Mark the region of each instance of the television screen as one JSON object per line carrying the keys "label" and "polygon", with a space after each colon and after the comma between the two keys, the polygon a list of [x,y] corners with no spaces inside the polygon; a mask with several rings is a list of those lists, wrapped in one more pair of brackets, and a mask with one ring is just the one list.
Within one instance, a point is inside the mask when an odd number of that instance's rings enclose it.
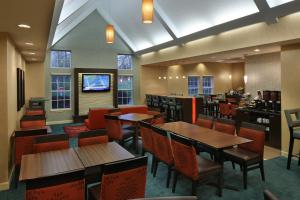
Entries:
{"label": "television screen", "polygon": [[110,75],[108,74],[83,74],[82,77],[82,92],[97,92],[106,91],[110,91]]}

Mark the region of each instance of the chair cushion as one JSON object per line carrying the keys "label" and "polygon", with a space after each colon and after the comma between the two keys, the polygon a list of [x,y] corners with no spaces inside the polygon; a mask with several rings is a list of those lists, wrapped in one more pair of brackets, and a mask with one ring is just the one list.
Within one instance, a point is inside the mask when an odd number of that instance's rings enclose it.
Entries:
{"label": "chair cushion", "polygon": [[201,178],[201,175],[204,175],[208,173],[212,173],[220,171],[222,168],[222,166],[213,161],[207,159],[200,156],[197,157],[199,168],[199,174]]}
{"label": "chair cushion", "polygon": [[300,139],[300,129],[298,128],[299,129],[294,129],[293,133],[293,137],[299,139]]}
{"label": "chair cushion", "polygon": [[238,148],[233,148],[226,150],[224,150],[225,156],[225,157],[230,159],[231,160],[240,161],[244,161],[253,163],[257,162],[261,160],[260,155],[256,153],[242,149],[237,147]]}
{"label": "chair cushion", "polygon": [[92,186],[88,188],[89,194],[89,199],[96,200],[100,199],[100,186],[102,185],[98,184],[93,186]]}

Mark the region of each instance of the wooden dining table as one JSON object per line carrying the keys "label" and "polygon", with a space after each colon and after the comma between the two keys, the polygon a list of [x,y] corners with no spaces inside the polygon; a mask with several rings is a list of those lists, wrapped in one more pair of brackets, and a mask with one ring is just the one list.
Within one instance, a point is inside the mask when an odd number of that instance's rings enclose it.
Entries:
{"label": "wooden dining table", "polygon": [[157,126],[164,130],[169,131],[178,135],[180,135],[193,140],[214,150],[218,161],[221,161],[221,154],[224,149],[233,147],[233,146],[246,143],[253,141],[242,137],[232,135],[220,132],[213,129],[209,129],[185,122],[181,121],[177,121],[179,122],[173,122],[155,125]]}
{"label": "wooden dining table", "polygon": [[134,147],[137,154],[138,152],[138,141],[139,127],[139,123],[140,121],[149,120],[154,118],[154,115],[145,114],[141,113],[127,113],[129,114],[124,114],[119,116],[119,120],[124,121],[130,122],[135,126],[134,143]]}

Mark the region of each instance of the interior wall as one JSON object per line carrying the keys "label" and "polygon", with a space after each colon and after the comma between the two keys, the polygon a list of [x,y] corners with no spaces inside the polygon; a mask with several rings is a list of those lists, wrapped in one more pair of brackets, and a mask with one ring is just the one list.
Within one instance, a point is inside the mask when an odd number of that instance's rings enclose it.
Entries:
{"label": "interior wall", "polygon": [[24,60],[19,52],[16,48],[13,41],[8,34],[4,33],[0,33],[0,94],[0,113],[1,111],[0,120],[0,128],[1,126],[0,135],[1,138],[0,143],[0,189],[7,189],[9,185],[8,181],[11,174],[12,166],[11,156],[12,152],[12,147],[11,136],[15,129],[19,127],[19,120],[23,115],[24,111],[24,107],[19,111],[17,111],[17,78],[16,74],[17,68],[22,68],[25,72],[25,78],[26,76],[26,64]]}
{"label": "interior wall", "polygon": [[[283,46],[281,54],[281,83],[282,91],[281,95],[282,111],[282,150],[284,155],[287,155],[289,144],[290,135],[289,132],[285,116],[283,111],[287,109],[291,109],[300,108],[300,86],[299,82],[300,66],[300,44],[295,45]],[[299,152],[300,145],[299,141],[295,140],[294,154],[298,154]]]}
{"label": "interior wall", "polygon": [[26,68],[25,90],[26,91],[25,96],[26,101],[27,103],[29,99],[33,97],[44,97],[45,95],[45,75],[44,77],[45,71],[45,67],[44,63],[39,63],[27,63]]}
{"label": "interior wall", "polygon": [[237,89],[242,87],[243,89],[245,86],[244,80],[243,78],[245,74],[245,63],[233,63],[232,66],[232,87],[233,89]]}
{"label": "interior wall", "polygon": [[255,97],[257,93],[257,90],[276,90],[280,91],[281,89],[281,69],[280,52],[276,53],[274,53],[258,55],[246,57],[245,68],[245,73],[248,77],[248,81],[246,84],[246,88],[245,86],[246,92],[252,93],[252,97]]}

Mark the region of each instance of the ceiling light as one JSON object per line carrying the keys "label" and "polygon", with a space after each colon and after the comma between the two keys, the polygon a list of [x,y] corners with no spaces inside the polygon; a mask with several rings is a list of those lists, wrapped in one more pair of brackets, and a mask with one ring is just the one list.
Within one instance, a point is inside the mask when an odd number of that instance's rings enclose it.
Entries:
{"label": "ceiling light", "polygon": [[168,77],[164,77],[162,78],[166,80],[167,78]]}
{"label": "ceiling light", "polygon": [[159,80],[163,78],[159,76],[158,78]]}
{"label": "ceiling light", "polygon": [[114,30],[114,26],[109,24],[109,25],[106,26],[106,41],[107,43],[112,44],[114,43],[114,34],[115,36]]}
{"label": "ceiling light", "polygon": [[153,0],[142,0],[142,19],[143,23],[148,24],[153,22],[153,15],[154,9]]}
{"label": "ceiling light", "polygon": [[34,43],[30,42],[26,42],[25,44],[30,46],[34,46]]}
{"label": "ceiling light", "polygon": [[260,49],[255,49],[254,52],[260,52]]}
{"label": "ceiling light", "polygon": [[21,28],[30,29],[32,27],[30,25],[24,24],[19,24],[18,27]]}

